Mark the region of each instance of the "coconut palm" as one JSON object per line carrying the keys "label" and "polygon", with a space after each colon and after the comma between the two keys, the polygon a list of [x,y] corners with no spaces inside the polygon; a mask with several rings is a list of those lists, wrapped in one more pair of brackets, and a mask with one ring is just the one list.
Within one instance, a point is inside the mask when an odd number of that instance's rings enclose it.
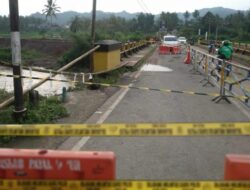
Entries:
{"label": "coconut palm", "polygon": [[60,12],[60,8],[58,5],[57,7],[56,0],[47,0],[47,4],[43,6],[45,6],[45,8],[42,12],[46,17],[46,21],[48,17],[50,17],[51,25],[52,25],[53,16],[54,17],[56,17],[56,13]]}

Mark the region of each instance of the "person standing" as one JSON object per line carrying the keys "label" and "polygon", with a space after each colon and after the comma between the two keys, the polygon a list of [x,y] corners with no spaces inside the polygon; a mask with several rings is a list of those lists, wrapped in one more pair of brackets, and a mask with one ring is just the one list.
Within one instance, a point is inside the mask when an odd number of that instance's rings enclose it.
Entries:
{"label": "person standing", "polygon": [[209,54],[214,54],[215,52],[215,44],[214,40],[211,40],[209,44],[209,48],[208,46],[209,49],[208,50]]}

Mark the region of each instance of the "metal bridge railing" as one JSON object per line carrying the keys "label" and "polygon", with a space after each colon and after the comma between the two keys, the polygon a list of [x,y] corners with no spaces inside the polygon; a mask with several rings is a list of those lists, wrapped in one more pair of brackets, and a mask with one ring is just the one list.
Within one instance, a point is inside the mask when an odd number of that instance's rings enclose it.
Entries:
{"label": "metal bridge railing", "polygon": [[147,45],[148,45],[149,42],[145,40],[141,40],[143,41],[134,42],[130,42],[122,44],[121,51],[121,57],[127,57],[132,54],[138,51],[143,48]]}
{"label": "metal bridge railing", "polygon": [[214,99],[217,103],[221,100],[225,100],[230,103],[229,97],[235,96],[242,97],[240,100],[245,103],[250,108],[250,68],[245,66],[228,61],[223,60],[192,47],[191,50],[191,58],[193,66],[191,71],[195,74],[199,74],[204,75],[204,79],[200,82],[205,82],[203,86],[211,85],[212,86],[219,85],[220,89],[220,96]]}
{"label": "metal bridge railing", "polygon": [[[234,49],[234,50],[236,53],[240,53],[244,55],[250,55],[250,44],[238,42],[232,42]],[[209,43],[209,41],[205,40],[200,41],[200,44],[203,45],[208,45]],[[216,41],[216,44],[215,44],[218,48],[222,42],[223,41]]]}

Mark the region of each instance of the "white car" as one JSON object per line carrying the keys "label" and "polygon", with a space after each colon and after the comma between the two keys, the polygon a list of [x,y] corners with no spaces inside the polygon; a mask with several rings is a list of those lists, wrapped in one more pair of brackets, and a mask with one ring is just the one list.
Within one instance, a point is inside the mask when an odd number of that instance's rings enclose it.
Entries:
{"label": "white car", "polygon": [[184,37],[179,37],[178,40],[181,44],[186,44],[187,43],[187,39]]}
{"label": "white car", "polygon": [[180,42],[178,41],[176,36],[170,35],[166,35],[168,36],[164,36],[163,41],[163,45],[168,46],[179,46],[180,44]]}

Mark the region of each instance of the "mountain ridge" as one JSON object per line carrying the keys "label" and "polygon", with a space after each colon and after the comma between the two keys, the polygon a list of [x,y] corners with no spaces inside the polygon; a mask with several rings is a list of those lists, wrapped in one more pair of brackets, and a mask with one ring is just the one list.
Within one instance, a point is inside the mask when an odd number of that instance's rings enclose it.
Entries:
{"label": "mountain ridge", "polygon": [[[62,26],[70,24],[70,23],[75,16],[90,18],[91,18],[91,12],[86,12],[82,13],[74,11],[64,11],[66,12],[58,13],[56,19],[54,19],[54,23],[55,23]],[[228,8],[220,7],[214,7],[212,8],[205,8],[198,10],[200,13],[200,15],[201,17],[205,15],[209,11],[214,14],[218,14],[219,16],[224,18],[229,15],[232,14],[242,10],[237,10]],[[97,13],[97,19],[106,18],[108,18],[113,15],[127,19],[127,20],[135,18],[140,13],[130,13],[124,10],[125,11],[117,12],[106,12],[98,10]],[[45,16],[38,12],[37,12],[30,15],[32,17],[38,18],[45,19]],[[184,19],[184,13],[178,12],[180,13],[177,13],[179,18],[182,19]],[[158,15],[155,15],[158,19],[159,15],[160,14],[156,14]]]}

